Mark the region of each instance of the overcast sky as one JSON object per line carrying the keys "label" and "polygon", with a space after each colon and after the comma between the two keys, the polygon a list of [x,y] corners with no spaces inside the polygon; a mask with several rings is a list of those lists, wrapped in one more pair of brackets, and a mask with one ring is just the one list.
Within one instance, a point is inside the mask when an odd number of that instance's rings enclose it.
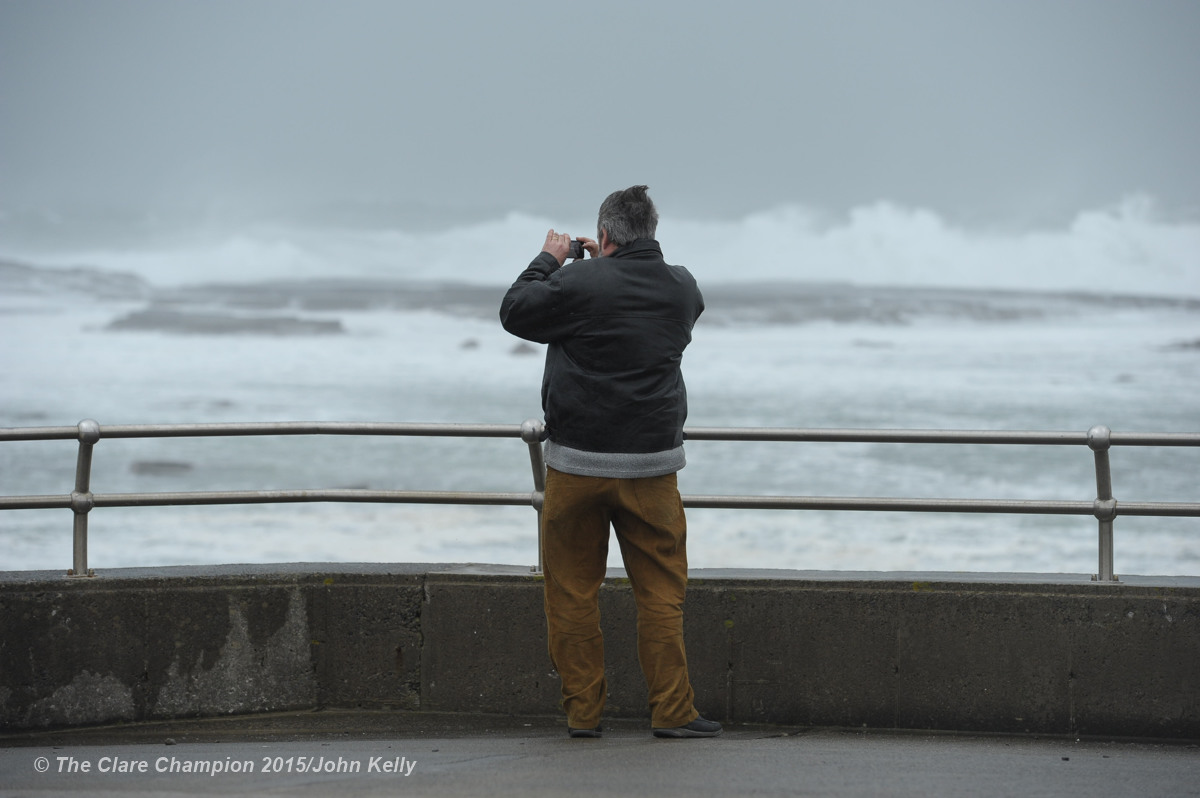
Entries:
{"label": "overcast sky", "polygon": [[1152,194],[1169,213],[1200,217],[1200,3],[1193,0],[926,0],[737,2],[704,0],[437,2],[342,0],[172,0],[0,0],[0,210],[99,202],[140,206],[203,203],[249,208],[326,202],[400,200],[463,208],[593,211],[608,190],[648,182],[663,212],[699,216],[741,214],[792,202],[835,213],[880,200],[927,208],[969,224],[1060,221],[1138,191]]}

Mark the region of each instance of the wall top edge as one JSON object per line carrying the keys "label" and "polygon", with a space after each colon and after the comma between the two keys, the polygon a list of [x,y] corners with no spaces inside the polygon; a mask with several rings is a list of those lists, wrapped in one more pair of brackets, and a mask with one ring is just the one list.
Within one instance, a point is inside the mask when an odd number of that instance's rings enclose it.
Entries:
{"label": "wall top edge", "polygon": [[[449,581],[537,580],[541,578],[527,565],[448,563],[335,563],[325,562],[146,567],[103,569],[94,577],[74,578],[61,571],[0,571],[0,589],[74,589],[126,587],[155,587],[168,582],[175,586],[200,586],[216,582],[235,583],[243,586],[287,584],[308,585],[359,583],[420,583],[426,581]],[[817,571],[739,568],[735,569],[691,569],[689,582],[696,587],[744,586],[752,581],[756,586],[844,588],[852,589],[892,587],[917,591],[928,589],[998,589],[1038,587],[1049,589],[1116,591],[1145,588],[1176,591],[1200,590],[1200,576],[1120,575],[1117,583],[1096,582],[1088,574],[1048,574],[1038,573],[875,571]],[[609,568],[606,579],[617,584],[627,578],[623,568]]]}

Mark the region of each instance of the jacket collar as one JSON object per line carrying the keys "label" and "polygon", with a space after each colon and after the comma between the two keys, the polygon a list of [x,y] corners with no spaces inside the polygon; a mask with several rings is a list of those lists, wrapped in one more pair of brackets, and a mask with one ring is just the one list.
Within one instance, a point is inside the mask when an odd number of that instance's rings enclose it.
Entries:
{"label": "jacket collar", "polygon": [[608,257],[637,259],[662,258],[662,252],[659,242],[654,239],[637,239],[630,243],[622,246],[608,256]]}

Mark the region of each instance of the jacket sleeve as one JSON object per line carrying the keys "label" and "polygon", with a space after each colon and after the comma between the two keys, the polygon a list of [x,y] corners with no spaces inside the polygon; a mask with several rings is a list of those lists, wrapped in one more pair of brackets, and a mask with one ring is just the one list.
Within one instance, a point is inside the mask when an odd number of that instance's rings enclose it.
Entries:
{"label": "jacket sleeve", "polygon": [[552,255],[543,252],[539,254],[521,274],[509,289],[502,301],[500,311],[500,320],[505,330],[521,338],[539,343],[547,343],[562,335],[567,315],[564,306],[562,271],[557,261]]}

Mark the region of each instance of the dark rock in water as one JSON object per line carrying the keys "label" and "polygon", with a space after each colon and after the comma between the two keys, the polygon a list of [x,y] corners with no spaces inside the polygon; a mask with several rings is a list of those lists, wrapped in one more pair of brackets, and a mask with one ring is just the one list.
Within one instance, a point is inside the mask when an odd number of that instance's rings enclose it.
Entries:
{"label": "dark rock in water", "polygon": [[338,334],[345,332],[342,323],[337,320],[315,320],[284,316],[249,316],[212,312],[184,312],[175,310],[152,308],[131,313],[110,323],[105,329],[111,331],[156,331],[181,334],[227,335],[231,334],[280,335],[315,335]]}
{"label": "dark rock in water", "polygon": [[1200,339],[1196,339],[1191,341],[1184,341],[1176,342],[1167,346],[1166,349],[1176,351],[1196,351],[1200,352]]}
{"label": "dark rock in water", "polygon": [[178,461],[140,460],[132,463],[130,469],[133,473],[142,475],[163,476],[183,473],[191,471],[193,467],[192,463]]}
{"label": "dark rock in water", "polygon": [[196,306],[201,305],[252,310],[277,310],[293,308],[308,312],[351,312],[367,310],[439,310],[453,315],[493,319],[504,293],[504,288],[453,283],[401,282],[388,280],[319,278],[307,280],[275,280],[241,283],[217,283],[158,290],[154,295],[157,301]]}
{"label": "dark rock in water", "polygon": [[800,324],[823,322],[893,326],[907,325],[918,319],[934,318],[1003,323],[1075,315],[1081,312],[1157,308],[1191,311],[1200,308],[1200,301],[1192,298],[1173,298],[1057,292],[904,286],[868,286],[845,283],[811,283],[791,282],[769,283],[746,282],[705,285],[704,292],[707,307],[702,324]]}
{"label": "dark rock in water", "polygon": [[33,266],[11,261],[0,261],[0,294],[39,294],[72,293],[86,295],[98,299],[144,299],[150,295],[152,288],[139,276],[126,272],[113,272],[84,266],[60,268]]}
{"label": "dark rock in water", "polygon": [[467,350],[471,350],[478,349],[480,345],[479,341],[476,339],[468,339],[463,341],[460,345],[460,349]]}
{"label": "dark rock in water", "polygon": [[18,411],[9,414],[9,417],[18,422],[44,422],[49,418],[48,414],[39,410],[31,411]]}
{"label": "dark rock in water", "polygon": [[525,342],[521,342],[515,346],[510,350],[510,354],[520,356],[534,355],[538,352],[537,348],[530,344]]}

